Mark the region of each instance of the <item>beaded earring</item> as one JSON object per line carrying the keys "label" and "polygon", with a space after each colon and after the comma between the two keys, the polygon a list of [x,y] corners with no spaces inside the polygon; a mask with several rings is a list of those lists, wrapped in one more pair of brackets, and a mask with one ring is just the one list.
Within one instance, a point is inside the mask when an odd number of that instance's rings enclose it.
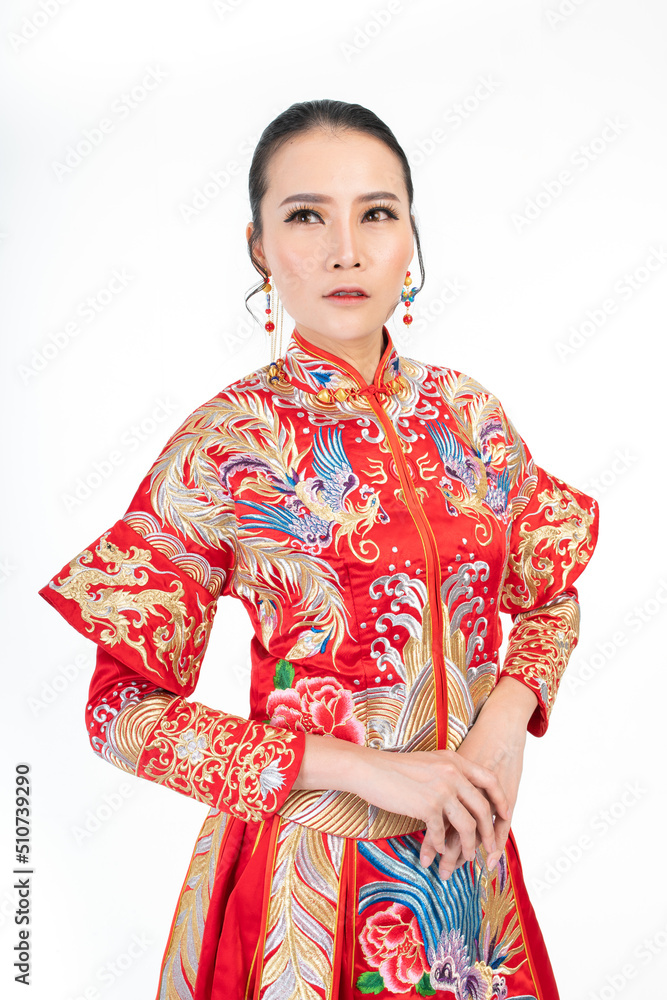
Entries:
{"label": "beaded earring", "polygon": [[[266,305],[265,312],[269,317],[264,325],[265,329],[269,334],[270,344],[270,362],[272,362],[282,355],[283,313],[283,306],[274,283],[272,287],[269,274],[262,288],[266,293]],[[273,316],[276,296],[278,299],[276,323],[273,322]],[[273,297],[270,295],[273,290]]]}
{"label": "beaded earring", "polygon": [[408,326],[412,323],[413,318],[409,311],[409,309],[414,299],[415,294],[419,291],[419,287],[413,287],[411,290],[412,280],[408,269],[404,283],[404,288],[401,293],[401,301],[405,302],[406,311],[403,317],[403,322]]}

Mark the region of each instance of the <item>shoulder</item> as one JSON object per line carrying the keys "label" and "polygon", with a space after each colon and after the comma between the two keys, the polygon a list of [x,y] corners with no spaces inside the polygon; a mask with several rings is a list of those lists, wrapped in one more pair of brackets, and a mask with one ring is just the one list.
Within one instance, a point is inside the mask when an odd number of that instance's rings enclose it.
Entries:
{"label": "shoulder", "polygon": [[400,361],[401,367],[407,369],[408,374],[414,373],[428,388],[429,384],[434,384],[447,403],[453,408],[460,412],[467,409],[472,410],[481,406],[489,409],[496,408],[504,415],[503,407],[497,396],[473,376],[450,367],[424,362],[401,356]]}
{"label": "shoulder", "polygon": [[267,419],[272,418],[272,398],[270,365],[266,365],[230,383],[219,390],[213,395],[200,403],[185,416],[171,437],[173,438],[196,434],[207,431],[231,433],[233,426],[245,418],[255,418],[256,422],[261,423],[263,416]]}
{"label": "shoulder", "polygon": [[532,457],[523,439],[510,419],[497,395],[471,375],[449,367],[401,358],[401,363],[420,366],[423,371],[422,379],[425,388],[433,387],[442,398],[450,411],[455,415],[460,434],[471,442],[476,451],[486,460],[506,464],[512,484],[532,471]]}

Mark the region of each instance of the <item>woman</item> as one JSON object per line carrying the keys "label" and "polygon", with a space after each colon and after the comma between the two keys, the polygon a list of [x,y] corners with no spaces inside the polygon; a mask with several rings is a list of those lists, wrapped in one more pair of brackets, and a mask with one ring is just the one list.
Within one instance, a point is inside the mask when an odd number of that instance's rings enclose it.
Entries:
{"label": "woman", "polygon": [[[578,629],[577,579],[597,544],[598,514],[594,500],[538,467],[497,399],[469,376],[399,356],[385,324],[401,301],[408,321],[415,290],[409,271],[417,236],[409,165],[391,130],[363,107],[325,100],[293,105],[266,128],[250,169],[249,251],[267,289],[278,290],[296,325],[283,356],[232,384],[196,409],[173,434],[145,476],[124,516],[65,566],[39,593],[98,646],[86,717],[93,749],[114,765],[210,805],[178,902],[161,969],[159,998],[259,998],[444,997],[551,1000],[559,996],[546,949],[526,891],[511,825],[527,732],[543,736]],[[250,717],[246,720],[192,700],[219,595],[242,599],[253,623]],[[504,664],[498,664],[502,610],[513,622]],[[269,333],[277,322],[268,292]]]}

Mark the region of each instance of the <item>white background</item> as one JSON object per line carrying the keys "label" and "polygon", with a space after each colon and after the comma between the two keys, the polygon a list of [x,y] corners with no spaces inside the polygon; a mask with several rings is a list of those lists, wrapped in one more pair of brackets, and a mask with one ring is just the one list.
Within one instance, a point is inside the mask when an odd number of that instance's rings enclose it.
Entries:
{"label": "white background", "polygon": [[[401,353],[468,372],[497,394],[541,466],[600,499],[602,532],[596,554],[579,582],[583,627],[544,739],[529,738],[514,826],[527,882],[564,1000],[630,1000],[664,995],[667,937],[664,883],[664,647],[659,640],[667,598],[664,531],[664,340],[667,267],[665,6],[660,0],[554,0],[546,2],[337,0],[335,8],[310,2],[102,0],[4,0],[0,30],[3,154],[2,239],[4,474],[1,558],[4,684],[0,874],[0,985],[4,996],[47,1000],[153,998],[161,956],[204,806],[116,770],[92,754],[84,727],[84,708],[94,652],[36,593],[49,578],[120,516],[168,436],[199,403],[269,359],[263,331],[249,319],[243,297],[258,279],[246,253],[247,171],[254,145],[268,121],[295,101],[329,97],[367,105],[391,126],[411,159],[426,273],[414,311],[429,321],[407,341],[398,313],[389,324]],[[30,993],[13,983],[13,773],[19,760],[32,763],[34,808],[32,926],[33,969]],[[241,714],[247,713],[249,627],[243,610],[222,602],[196,699]],[[113,124],[100,143],[64,172],[58,165],[104,117]],[[85,499],[70,502],[80,477],[84,482],[115,449],[122,459]],[[87,322],[79,307],[91,295],[101,304],[115,269],[128,283]],[[151,88],[124,114],[119,107],[152,70]]]}

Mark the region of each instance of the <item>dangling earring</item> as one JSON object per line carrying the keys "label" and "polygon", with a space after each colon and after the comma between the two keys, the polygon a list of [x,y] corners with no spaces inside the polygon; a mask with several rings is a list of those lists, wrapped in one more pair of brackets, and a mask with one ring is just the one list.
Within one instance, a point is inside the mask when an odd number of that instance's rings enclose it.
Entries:
{"label": "dangling earring", "polygon": [[[270,356],[269,361],[272,362],[282,355],[283,306],[274,283],[272,287],[269,274],[263,288],[266,293],[266,307],[265,312],[269,317],[265,324],[265,330],[270,334]],[[273,306],[276,296],[278,299],[278,305],[277,310],[276,323],[273,322]],[[274,294],[273,297],[273,304],[271,294],[272,290]]]}
{"label": "dangling earring", "polygon": [[404,288],[401,293],[401,301],[405,302],[406,311],[403,317],[403,323],[409,326],[412,322],[413,318],[409,311],[410,306],[414,299],[415,294],[420,290],[416,286],[411,289],[412,281],[409,270],[408,269],[404,283]]}

